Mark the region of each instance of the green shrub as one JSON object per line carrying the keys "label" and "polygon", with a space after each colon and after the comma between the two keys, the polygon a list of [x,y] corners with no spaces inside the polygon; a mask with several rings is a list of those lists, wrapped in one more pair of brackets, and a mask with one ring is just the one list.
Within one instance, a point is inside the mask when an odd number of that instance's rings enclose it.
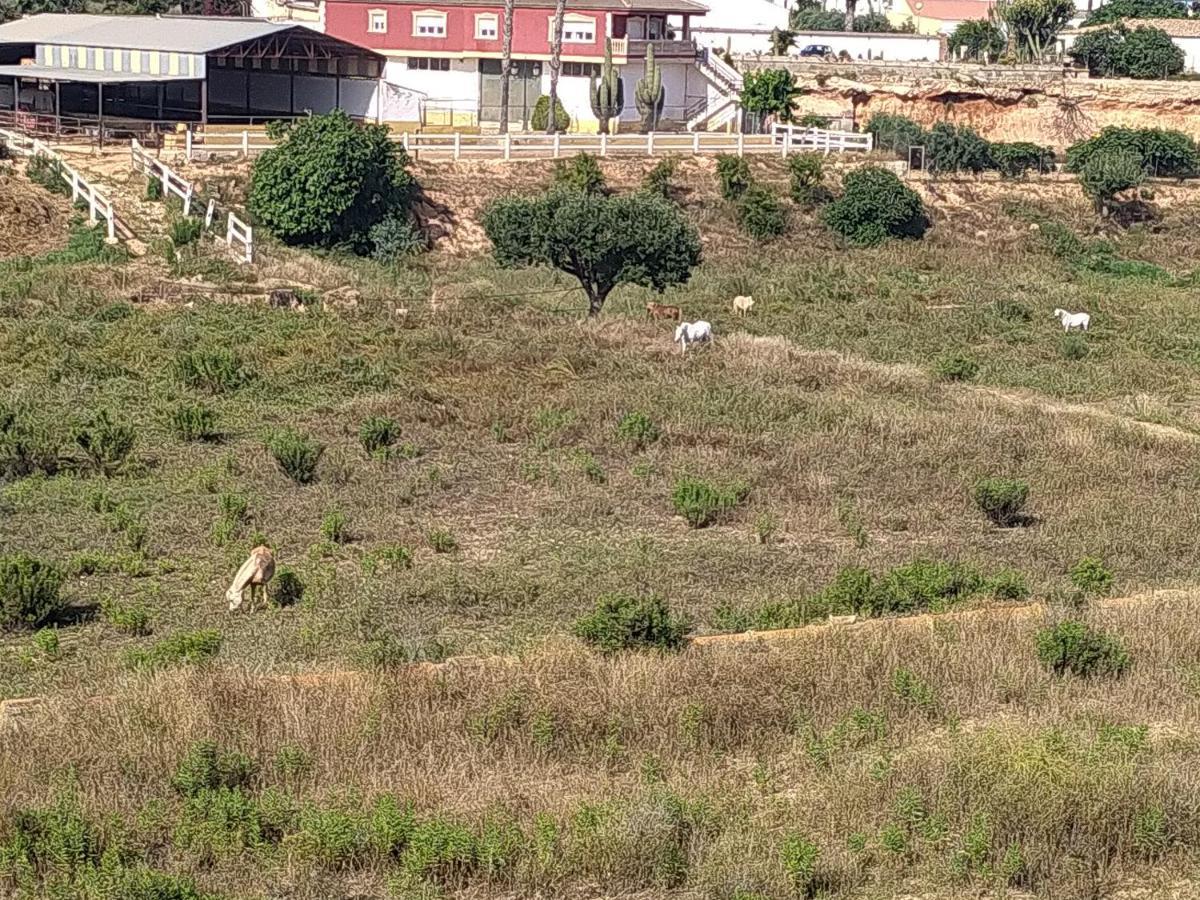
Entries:
{"label": "green shrub", "polygon": [[593,612],[576,621],[573,631],[582,640],[606,653],[629,649],[651,648],[674,650],[681,648],[690,625],[687,618],[672,612],[665,599],[657,595],[638,597],[621,594],[613,594],[600,597]]}
{"label": "green shrub", "polygon": [[1000,590],[1006,595],[1003,599],[1021,599],[1012,594],[1025,594],[1024,581],[1007,572],[995,581],[984,578],[978,570],[970,565],[918,559],[909,564],[894,568],[876,582],[871,588],[865,603],[858,610],[872,615],[905,614],[928,611],[940,612],[980,594],[993,594]]}
{"label": "green shrub", "polygon": [[672,496],[672,502],[677,514],[682,515],[692,528],[702,528],[719,522],[746,497],[748,490],[744,485],[738,484],[720,487],[707,481],[690,476],[685,476],[677,479]]}
{"label": "green shrub", "polygon": [[57,631],[53,628],[49,627],[45,627],[40,629],[34,633],[33,642],[36,648],[48,657],[54,658],[58,654],[60,643]]}
{"label": "green shrub", "polygon": [[360,817],[344,811],[314,806],[309,806],[301,810],[296,831],[287,837],[288,844],[300,855],[329,868],[341,868],[349,866],[363,857],[366,851],[366,837]]}
{"label": "green shrub", "polygon": [[727,200],[737,200],[750,186],[753,182],[749,167],[748,161],[743,157],[719,153],[716,157],[716,170],[723,198]]}
{"label": "green shrub", "polygon": [[461,883],[476,866],[478,849],[475,837],[468,827],[440,818],[435,818],[416,825],[409,836],[407,845],[401,857],[400,868],[407,877],[414,880],[424,880],[439,884]]}
{"label": "green shrub", "polygon": [[765,116],[772,115],[780,122],[791,122],[795,100],[802,92],[797,88],[795,74],[783,68],[762,68],[760,69],[747,69],[743,75],[743,86],[740,99],[743,107],[747,112]]}
{"label": "green shrub", "polygon": [[1084,359],[1090,352],[1086,339],[1083,335],[1077,334],[1068,334],[1063,336],[1061,344],[1061,349],[1063,357],[1069,360],[1076,361]]}
{"label": "green shrub", "polygon": [[1187,6],[1174,0],[1111,0],[1101,6],[1097,6],[1090,11],[1084,21],[1085,26],[1092,26],[1116,22],[1126,19],[1169,18],[1185,18],[1188,14]]}
{"label": "green shrub", "polygon": [[800,153],[789,158],[790,190],[793,201],[804,206],[815,206],[827,201],[833,197],[823,183],[824,175],[824,162],[821,156],[815,153]]}
{"label": "green shrub", "polygon": [[787,226],[786,212],[779,200],[772,191],[762,185],[754,184],[744,191],[737,203],[737,214],[740,226],[748,235],[761,242],[768,241],[783,234]]}
{"label": "green shrub", "polygon": [[276,751],[273,767],[277,776],[284,779],[293,779],[308,776],[314,770],[314,762],[313,755],[300,746],[292,743],[286,743],[279,746]]}
{"label": "green shrub", "polygon": [[986,58],[994,62],[1003,54],[1007,42],[1003,29],[994,21],[982,19],[965,20],[958,23],[948,38],[948,48],[951,58],[960,59],[960,52],[965,51],[962,58],[971,61],[982,62]]}
{"label": "green shrub", "polygon": [[396,421],[388,417],[372,416],[365,420],[359,428],[359,439],[367,455],[371,457],[386,456],[388,450],[400,436],[400,426]]}
{"label": "green shrub", "polygon": [[1123,24],[1119,23],[1114,26],[1080,35],[1068,52],[1077,64],[1086,65],[1090,75],[1104,77],[1108,76],[1129,77],[1137,79],[1161,79],[1183,72],[1185,64],[1184,52],[1164,30],[1155,27],[1139,26],[1131,30]]}
{"label": "green shrub", "polygon": [[144,194],[144,199],[151,202],[163,200],[163,187],[162,180],[157,177],[150,176],[147,180],[147,184]]}
{"label": "green shrub", "polygon": [[891,682],[892,692],[900,700],[928,714],[935,713],[937,705],[936,696],[932,687],[922,678],[910,669],[902,667],[894,670]]}
{"label": "green shrub", "polygon": [[989,143],[968,126],[958,126],[945,122],[939,122],[933,126],[926,138],[925,147],[925,165],[929,171],[937,173],[966,171],[976,173],[988,168],[992,162]]}
{"label": "green shrub", "polygon": [[116,630],[132,636],[147,636],[150,632],[150,616],[148,611],[143,605],[136,603],[123,603],[110,596],[106,596],[101,600],[100,609],[102,619]]}
{"label": "green shrub", "polygon": [[235,390],[249,380],[250,374],[237,354],[227,349],[186,351],[177,355],[173,363],[173,371],[177,380],[185,386],[206,390],[213,393]]}
{"label": "green shrub", "polygon": [[940,356],[935,365],[935,373],[938,379],[945,381],[969,381],[974,379],[979,371],[979,363],[971,357],[958,353]]}
{"label": "green shrub", "polygon": [[65,575],[58,567],[26,554],[0,555],[0,630],[12,630],[37,628],[54,620],[66,607],[66,602],[59,594]]}
{"label": "green shrub", "polygon": [[918,195],[902,183],[894,173],[877,167],[867,166],[848,173],[843,180],[844,191],[842,196],[825,207],[824,218],[829,227],[855,245],[866,246],[876,244],[890,237],[922,237],[928,225],[923,205]]}
{"label": "green shrub", "polygon": [[370,811],[367,824],[368,840],[371,847],[380,858],[386,860],[397,859],[407,846],[416,827],[416,817],[412,803],[401,804],[394,796],[385,794],[376,798]]}
{"label": "green shrub", "polygon": [[305,586],[301,578],[294,570],[285,566],[276,573],[270,593],[272,601],[278,607],[289,607],[298,604],[303,598]]}
{"label": "green shrub", "polygon": [[132,451],[135,443],[136,433],[132,426],[118,424],[112,421],[107,411],[102,409],[95,413],[88,423],[76,429],[75,442],[82,450],[94,470],[107,476],[115,474],[121,470]]}
{"label": "green shrub", "polygon": [[904,116],[880,113],[872,116],[866,127],[866,132],[873,135],[876,148],[891,151],[901,158],[907,159],[910,147],[924,145],[927,136],[925,131],[916,121]]}
{"label": "green shrub", "polygon": [[1051,147],[1042,147],[1030,142],[995,142],[990,145],[991,166],[1006,178],[1019,178],[1031,171],[1046,173],[1055,171],[1055,154]]}
{"label": "green shrub", "polygon": [[554,174],[554,183],[567,189],[587,194],[600,194],[605,192],[606,182],[598,161],[594,156],[582,151],[567,160],[556,160]]}
{"label": "green shrub", "polygon": [[446,529],[441,528],[437,528],[429,531],[427,538],[431,548],[437,553],[449,553],[453,551],[457,548],[457,542],[452,532]]}
{"label": "green shrub", "polygon": [[58,435],[48,422],[40,418],[35,418],[29,411],[20,411],[0,405],[0,478],[22,478],[39,472],[51,476],[58,472],[61,443]]}
{"label": "green shrub", "polygon": [[222,642],[221,633],[213,628],[200,630],[177,632],[148,648],[129,651],[126,656],[126,663],[130,668],[153,670],[181,664],[202,662],[214,656],[219,652]]}
{"label": "green shrub", "polygon": [[1084,192],[1093,202],[1098,211],[1106,214],[1117,193],[1137,187],[1143,183],[1147,173],[1136,155],[1121,151],[1104,151],[1092,154],[1079,172],[1079,181]]}
{"label": "green shrub", "polygon": [[292,429],[288,428],[276,432],[269,437],[265,446],[272,455],[280,469],[297,484],[309,484],[316,479],[317,466],[325,450],[325,446]]}
{"label": "green shrub", "polygon": [[54,193],[70,196],[71,188],[64,179],[62,162],[56,158],[41,154],[30,156],[27,163],[26,172],[27,177],[35,183]]}
{"label": "green shrub", "polygon": [[1183,178],[1196,177],[1200,172],[1200,149],[1192,138],[1180,131],[1157,129],[1139,129],[1111,126],[1103,129],[1098,135],[1073,145],[1067,149],[1065,169],[1070,172],[1081,173],[1093,155],[1120,153],[1134,155],[1144,170],[1154,176]]}
{"label": "green shrub", "polygon": [[308,116],[289,124],[273,123],[268,132],[280,142],[254,160],[246,206],[253,217],[282,241],[292,245],[348,246],[361,253],[370,250],[370,229],[388,217],[406,214],[417,186],[407,170],[408,156],[391,137],[387,126],[355,123],[344,111],[336,110],[328,114]]}
{"label": "green shrub", "polygon": [[1041,662],[1057,675],[1072,674],[1083,677],[1098,675],[1108,675],[1119,676],[1127,670],[1131,661],[1128,653],[1119,640],[1104,632],[1097,630],[1078,620],[1065,620],[1038,632],[1036,642],[1037,656]]}
{"label": "green shrub", "polygon": [[1074,587],[1085,595],[1093,595],[1100,596],[1108,593],[1114,581],[1113,573],[1104,566],[1100,560],[1092,557],[1082,557],[1070,570],[1069,577]]}
{"label": "green shrub", "polygon": [[171,222],[169,229],[169,236],[172,243],[177,249],[194,243],[198,241],[203,231],[203,223],[200,219],[186,218],[178,218]]}
{"label": "green shrub", "polygon": [[195,797],[206,791],[214,791],[220,789],[240,789],[250,787],[256,773],[256,767],[251,759],[239,752],[223,750],[213,741],[200,741],[191,745],[186,754],[177,764],[170,784],[181,794],[188,797]]}
{"label": "green shrub", "polygon": [[425,234],[408,214],[391,214],[375,224],[368,230],[368,240],[372,258],[383,264],[392,264],[417,254],[425,250],[428,244]]}
{"label": "green shrub", "polygon": [[1001,527],[1011,527],[1020,523],[1024,519],[1022,510],[1029,496],[1029,487],[1027,482],[1004,478],[988,478],[977,483],[974,489],[974,499],[976,504],[993,523]]}
{"label": "green shrub", "polygon": [[206,441],[216,441],[221,437],[217,427],[217,419],[215,411],[202,403],[178,405],[171,413],[169,422],[171,430],[178,439],[185,442]]}
{"label": "green shrub", "polygon": [[636,450],[640,450],[657,441],[661,435],[658,428],[648,415],[640,411],[631,411],[623,416],[617,425],[617,436],[629,444]]}
{"label": "green shrub", "polygon": [[780,854],[784,870],[797,894],[802,897],[812,897],[816,887],[817,865],[820,858],[820,849],[803,835],[792,834],[785,839],[781,847]]}
{"label": "green shrub", "polygon": [[[530,118],[530,130],[537,132],[547,132],[549,125],[549,97],[545,95],[540,95],[536,102]],[[563,134],[570,129],[571,120],[559,98],[556,102],[555,111],[555,131]]]}
{"label": "green shrub", "polygon": [[652,167],[643,180],[643,190],[668,200],[674,199],[674,187],[672,180],[677,173],[678,163],[676,158],[668,156],[661,159]]}
{"label": "green shrub", "polygon": [[320,525],[321,536],[329,543],[340,544],[350,541],[349,530],[349,521],[346,515],[339,510],[333,509],[326,513]]}

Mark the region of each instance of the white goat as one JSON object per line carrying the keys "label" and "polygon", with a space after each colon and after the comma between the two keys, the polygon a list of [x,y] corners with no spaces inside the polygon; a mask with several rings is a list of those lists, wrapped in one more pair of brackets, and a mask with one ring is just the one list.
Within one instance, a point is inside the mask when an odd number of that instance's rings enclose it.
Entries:
{"label": "white goat", "polygon": [[1063,325],[1064,331],[1069,331],[1074,328],[1078,328],[1084,331],[1088,330],[1090,322],[1090,316],[1087,312],[1075,313],[1071,313],[1057,307],[1054,311],[1054,316],[1058,317]]}
{"label": "white goat", "polygon": [[692,323],[683,322],[676,328],[674,341],[681,344],[681,353],[685,352],[688,344],[711,341],[713,334],[711,324],[703,319]]}
{"label": "white goat", "polygon": [[738,296],[733,298],[732,305],[736,314],[740,316],[745,316],[751,309],[754,306],[755,302],[752,296]]}

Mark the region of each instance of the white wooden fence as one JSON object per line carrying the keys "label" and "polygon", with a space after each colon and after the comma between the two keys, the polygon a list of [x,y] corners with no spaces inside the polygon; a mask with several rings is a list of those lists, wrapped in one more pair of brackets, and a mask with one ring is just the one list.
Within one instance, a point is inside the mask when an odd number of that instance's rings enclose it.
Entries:
{"label": "white wooden fence", "polygon": [[[40,156],[55,160],[58,164],[62,178],[71,189],[72,204],[84,200],[87,204],[90,223],[94,225],[100,220],[105,221],[108,240],[115,242],[119,224],[111,200],[96,189],[95,185],[85,179],[56,152],[40,139],[27,137],[12,131],[0,130],[0,139],[11,152],[29,158]],[[130,236],[127,229],[121,226],[124,236]]]}
{"label": "white wooden fence", "polygon": [[235,241],[242,245],[242,257],[246,263],[253,263],[253,229],[230,211],[227,218],[227,225],[225,241],[231,249],[235,249]]}
{"label": "white wooden fence", "polygon": [[[869,151],[874,143],[871,135],[788,126],[778,126],[771,134],[755,135],[708,132],[660,132],[607,135],[595,134],[523,134],[403,133],[394,137],[414,158],[427,160],[494,159],[502,160],[558,158],[584,152],[599,156],[661,156],[665,155],[766,154],[808,151]],[[275,143],[262,132],[192,134],[189,130],[186,145],[189,160],[199,153],[250,157],[273,147]]]}
{"label": "white wooden fence", "polygon": [[824,153],[853,151],[868,152],[874,150],[874,135],[867,133],[838,131],[784,124],[774,124],[771,134],[772,140],[785,158],[792,152],[824,151]]}

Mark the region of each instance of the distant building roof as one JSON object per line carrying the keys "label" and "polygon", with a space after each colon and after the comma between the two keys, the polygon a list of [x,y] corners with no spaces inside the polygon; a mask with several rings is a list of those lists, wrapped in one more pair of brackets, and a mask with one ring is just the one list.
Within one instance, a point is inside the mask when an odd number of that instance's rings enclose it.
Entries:
{"label": "distant building roof", "polygon": [[915,17],[945,21],[962,21],[988,18],[989,13],[994,6],[993,0],[902,0],[909,14]]}
{"label": "distant building roof", "polygon": [[0,43],[63,44],[120,49],[150,49],[188,53],[206,53],[299,27],[294,23],[273,23],[265,20],[221,17],[179,16],[132,16],[47,13],[26,17],[0,25]]}
{"label": "distant building roof", "polygon": [[[709,10],[708,6],[695,0],[570,0],[570,9],[595,10],[638,13],[642,12],[686,13],[692,15],[705,15]],[[487,3],[480,0],[409,0],[382,0],[386,5],[405,5],[426,7],[464,7],[495,6],[496,2]],[[516,0],[517,8],[555,8],[555,0]],[[379,5],[381,0],[350,0],[350,2],[361,2]]]}
{"label": "distant building roof", "polygon": [[49,82],[73,82],[94,84],[135,83],[153,83],[190,80],[191,76],[121,72],[79,69],[34,65],[0,65],[0,79],[19,78],[25,80],[36,79]]}
{"label": "distant building roof", "polygon": [[[1200,18],[1142,18],[1137,19],[1125,19],[1120,22],[1131,30],[1140,27],[1151,27],[1162,30],[1171,37],[1200,37]],[[1107,28],[1116,23],[1106,23],[1102,24],[1065,30],[1060,34],[1082,34]]]}

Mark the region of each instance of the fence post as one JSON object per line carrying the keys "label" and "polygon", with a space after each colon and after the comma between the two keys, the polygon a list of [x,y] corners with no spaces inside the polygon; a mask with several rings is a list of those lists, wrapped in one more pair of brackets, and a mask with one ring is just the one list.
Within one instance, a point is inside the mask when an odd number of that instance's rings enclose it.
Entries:
{"label": "fence post", "polygon": [[792,132],[789,126],[784,132],[784,139],[782,147],[782,156],[786,159],[790,151],[791,147]]}
{"label": "fence post", "polygon": [[72,203],[74,204],[80,197],[80,189],[78,175],[74,170],[71,170],[68,179],[72,189]]}
{"label": "fence post", "polygon": [[653,156],[654,152],[654,132],[650,130],[647,134],[647,156]]}
{"label": "fence post", "polygon": [[608,134],[603,132],[600,136],[600,153],[601,157],[605,157],[607,154],[607,142]]}
{"label": "fence post", "polygon": [[737,154],[739,157],[743,157],[745,152],[744,143],[744,132],[739,131],[737,135]]}
{"label": "fence post", "polygon": [[97,203],[94,184],[88,183],[89,223],[93,225],[96,224]]}
{"label": "fence post", "polygon": [[210,199],[208,203],[205,218],[205,229],[210,228],[214,217],[215,209],[215,199]]}
{"label": "fence post", "polygon": [[192,126],[189,124],[186,131],[185,138],[185,152],[187,161],[191,163],[193,156],[193,133]]}
{"label": "fence post", "polygon": [[459,160],[461,155],[461,133],[454,131],[454,144],[453,157],[455,160]]}
{"label": "fence post", "polygon": [[194,187],[190,182],[183,200],[183,211],[186,218],[190,213],[190,207],[192,200]]}
{"label": "fence post", "polygon": [[512,140],[511,133],[506,131],[504,135],[504,160],[508,162],[511,158]]}
{"label": "fence post", "polygon": [[700,152],[700,132],[696,130],[693,134],[693,154],[698,156]]}
{"label": "fence post", "polygon": [[407,154],[409,151],[409,132],[406,131],[402,133],[402,147]]}
{"label": "fence post", "polygon": [[249,137],[248,130],[243,130],[242,137],[242,150],[244,158],[248,158],[249,154]]}
{"label": "fence post", "polygon": [[561,150],[561,134],[556,131],[553,137],[553,157],[556,159],[560,158]]}

